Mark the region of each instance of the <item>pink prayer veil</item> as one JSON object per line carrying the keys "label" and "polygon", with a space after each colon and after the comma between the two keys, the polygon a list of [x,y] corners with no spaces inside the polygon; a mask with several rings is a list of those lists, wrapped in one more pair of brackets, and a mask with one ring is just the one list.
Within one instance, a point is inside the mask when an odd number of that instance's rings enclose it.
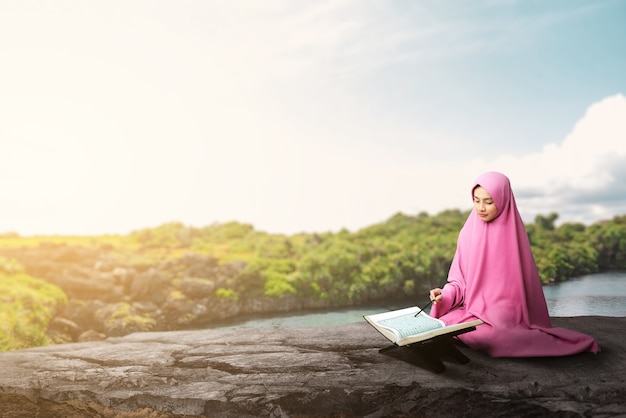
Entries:
{"label": "pink prayer veil", "polygon": [[471,189],[472,193],[477,186],[483,187],[493,199],[497,209],[497,215],[492,221],[484,222],[473,209],[459,234],[456,251],[448,276],[448,282],[442,291],[443,300],[431,309],[431,315],[440,318],[448,324],[469,321],[477,318],[485,321],[476,330],[458,337],[469,345],[486,352],[493,357],[552,356],[565,355],[588,351],[600,351],[594,339],[587,335],[561,328],[552,328],[547,306],[537,268],[532,252],[530,242],[516,204],[508,177],[498,172],[487,172],[477,179]]}
{"label": "pink prayer veil", "polygon": [[472,188],[472,192],[478,186],[483,187],[493,199],[497,209],[496,218],[489,222],[484,222],[472,211],[459,237],[458,251],[462,251],[463,256],[459,261],[468,281],[467,296],[470,303],[468,310],[477,312],[487,322],[509,326],[521,324],[528,326],[532,324],[547,327],[551,326],[547,307],[538,272],[527,233],[517,207],[508,177],[498,172],[487,172],[478,178]]}

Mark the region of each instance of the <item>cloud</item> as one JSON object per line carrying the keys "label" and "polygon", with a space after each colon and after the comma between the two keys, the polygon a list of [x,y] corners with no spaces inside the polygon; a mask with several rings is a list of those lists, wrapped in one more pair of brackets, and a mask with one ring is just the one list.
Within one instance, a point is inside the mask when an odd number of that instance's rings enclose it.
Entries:
{"label": "cloud", "polygon": [[588,223],[626,212],[626,98],[622,93],[606,98],[590,106],[584,115],[562,142],[546,144],[540,153],[530,154],[519,157],[505,156],[496,160],[493,165],[510,176],[520,209],[528,217],[551,212],[560,213],[560,221],[572,221]]}
{"label": "cloud", "polygon": [[[377,172],[393,186],[395,193],[388,196],[388,202],[407,214],[425,211],[432,214],[443,210],[457,208],[465,211],[471,209],[470,189],[475,179],[484,172],[493,170],[503,172],[510,178],[520,212],[526,222],[532,222],[537,215],[546,215],[553,212],[560,214],[557,222],[581,222],[587,224],[626,214],[626,97],[620,93],[592,104],[563,140],[547,144],[539,152],[520,155],[502,155],[493,159],[473,158],[461,163],[447,161],[445,155],[431,155],[428,161],[419,163],[412,167],[388,167]],[[393,207],[378,204],[378,208],[391,211]]]}

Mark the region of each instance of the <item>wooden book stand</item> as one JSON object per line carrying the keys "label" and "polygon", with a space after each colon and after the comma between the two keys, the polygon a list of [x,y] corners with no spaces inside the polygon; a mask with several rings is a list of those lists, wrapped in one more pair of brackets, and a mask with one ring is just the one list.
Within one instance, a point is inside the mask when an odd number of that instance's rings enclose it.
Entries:
{"label": "wooden book stand", "polygon": [[385,348],[380,349],[379,352],[410,363],[416,366],[426,368],[435,373],[441,373],[447,369],[443,362],[444,359],[451,359],[460,364],[466,364],[471,360],[455,347],[456,341],[452,338],[457,335],[475,330],[475,326],[455,332],[437,336],[421,342],[403,346],[399,346],[395,344]]}

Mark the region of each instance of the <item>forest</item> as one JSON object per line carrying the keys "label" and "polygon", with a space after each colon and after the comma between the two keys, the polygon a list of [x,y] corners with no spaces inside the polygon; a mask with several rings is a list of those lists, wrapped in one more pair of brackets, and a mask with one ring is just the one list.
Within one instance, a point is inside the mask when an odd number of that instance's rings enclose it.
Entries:
{"label": "forest", "polygon": [[[414,297],[444,283],[455,250],[458,233],[470,212],[447,210],[434,215],[423,213],[412,215],[397,213],[385,221],[359,230],[285,235],[257,231],[250,224],[231,222],[193,228],[176,222],[134,231],[126,235],[80,236],[39,236],[23,237],[13,233],[0,234],[0,351],[77,340],[51,333],[51,323],[63,316],[66,323],[80,323],[82,316],[102,316],[100,325],[84,324],[87,328],[113,335],[136,331],[178,328],[244,313],[280,311],[309,308],[336,308]],[[564,223],[557,226],[558,213],[538,216],[526,226],[542,282],[548,284],[587,274],[612,270],[626,270],[626,214],[588,225],[580,223]],[[76,306],[85,306],[97,299],[97,314],[78,312]]]}

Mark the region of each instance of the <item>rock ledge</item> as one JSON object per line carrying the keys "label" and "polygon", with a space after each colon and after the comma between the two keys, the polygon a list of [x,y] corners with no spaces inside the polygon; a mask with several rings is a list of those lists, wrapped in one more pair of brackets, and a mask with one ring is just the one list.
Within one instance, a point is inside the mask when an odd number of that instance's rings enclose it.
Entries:
{"label": "rock ledge", "polygon": [[602,348],[602,353],[556,358],[513,359],[492,359],[465,347],[460,350],[472,360],[467,364],[446,363],[447,371],[436,375],[422,366],[409,349],[397,349],[395,355],[380,354],[378,350],[388,345],[387,341],[365,322],[330,328],[299,328],[248,330],[211,330],[141,333],[94,342],[67,344],[0,353],[0,417],[291,417],[333,416],[338,417],[463,417],[508,416],[611,417],[626,416],[626,317],[576,317],[572,318],[553,318],[553,324],[594,335]]}

